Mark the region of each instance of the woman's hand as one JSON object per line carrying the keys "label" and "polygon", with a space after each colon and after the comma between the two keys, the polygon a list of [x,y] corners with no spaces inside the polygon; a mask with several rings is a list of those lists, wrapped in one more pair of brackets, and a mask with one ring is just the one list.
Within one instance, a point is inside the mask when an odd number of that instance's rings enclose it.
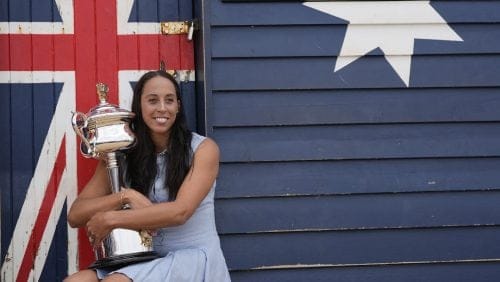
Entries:
{"label": "woman's hand", "polygon": [[104,239],[113,229],[112,224],[113,212],[98,212],[86,223],[87,233],[90,242],[93,247],[98,246]]}
{"label": "woman's hand", "polygon": [[122,196],[123,201],[122,204],[127,205],[132,209],[138,209],[150,206],[152,205],[152,203],[149,199],[139,192],[134,189],[121,187],[121,193],[123,193]]}

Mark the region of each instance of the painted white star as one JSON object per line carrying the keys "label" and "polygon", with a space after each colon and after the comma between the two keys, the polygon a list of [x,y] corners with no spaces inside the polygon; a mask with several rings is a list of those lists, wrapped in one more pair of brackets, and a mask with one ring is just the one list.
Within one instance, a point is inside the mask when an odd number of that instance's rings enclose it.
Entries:
{"label": "painted white star", "polygon": [[343,44],[335,65],[334,72],[338,71],[360,57],[377,48],[382,50],[386,59],[406,85],[409,86],[411,63],[411,57],[413,53],[415,38],[441,40],[462,41],[461,37],[450,28],[447,23],[429,3],[429,1],[372,1],[368,2],[360,1],[349,1],[347,2],[307,2],[303,4],[309,7],[345,20],[349,22]]}

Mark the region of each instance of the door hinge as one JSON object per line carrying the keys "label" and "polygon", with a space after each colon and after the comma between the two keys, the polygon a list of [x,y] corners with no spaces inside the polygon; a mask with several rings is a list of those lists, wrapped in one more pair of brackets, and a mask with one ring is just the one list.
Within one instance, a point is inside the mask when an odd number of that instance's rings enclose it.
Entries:
{"label": "door hinge", "polygon": [[165,35],[182,34],[187,34],[188,38],[188,40],[192,40],[193,33],[195,29],[197,29],[196,19],[192,21],[172,22],[161,22],[161,33]]}

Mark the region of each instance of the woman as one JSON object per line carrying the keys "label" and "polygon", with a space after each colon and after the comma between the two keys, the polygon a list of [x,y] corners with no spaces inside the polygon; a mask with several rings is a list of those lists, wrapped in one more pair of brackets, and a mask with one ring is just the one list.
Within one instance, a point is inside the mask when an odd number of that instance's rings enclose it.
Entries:
{"label": "woman", "polygon": [[[215,226],[213,203],[215,180],[218,173],[219,153],[218,146],[213,140],[190,132],[187,128],[178,84],[172,76],[162,70],[149,72],[143,75],[136,85],[131,109],[136,115],[131,124],[138,143],[126,153],[125,179],[130,189],[123,188],[121,192],[112,194],[105,163],[100,161],[93,176],[73,204],[68,215],[68,221],[72,227],[86,227],[90,242],[97,246],[115,228],[153,231],[153,248],[162,257],[150,261],[137,263],[117,269],[86,269],[67,277],[66,281],[231,281],[223,255]],[[131,208],[125,211],[120,208],[127,203]]]}

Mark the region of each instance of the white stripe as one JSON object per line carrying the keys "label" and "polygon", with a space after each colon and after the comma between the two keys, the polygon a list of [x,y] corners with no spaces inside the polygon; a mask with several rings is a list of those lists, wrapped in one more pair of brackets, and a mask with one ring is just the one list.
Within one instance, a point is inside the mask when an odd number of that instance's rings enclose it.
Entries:
{"label": "white stripe", "polygon": [[63,23],[64,32],[62,33],[73,34],[74,32],[74,11],[73,0],[55,0],[60,14],[62,19]]}
{"label": "white stripe", "polygon": [[[57,155],[63,137],[66,133],[66,143],[75,143],[73,138],[74,134],[68,125],[71,118],[71,110],[74,109],[75,77],[74,72],[70,71],[60,72],[33,72],[29,74],[26,72],[0,72],[0,83],[27,83],[50,82],[63,82],[64,84],[45,140],[36,167],[33,177],[30,182],[28,190],[8,248],[8,252],[2,265],[1,272],[4,276],[5,281],[15,281],[21,265],[26,250],[27,244],[32,233],[38,214],[56,159]],[[60,190],[65,190],[62,195],[58,197],[53,209],[54,214],[60,213],[61,201],[64,202],[64,193],[71,195],[76,193],[76,183],[71,184],[66,182],[67,186]],[[73,178],[76,173],[76,168],[75,161],[71,159],[76,156],[74,146],[70,144],[66,153],[67,158],[66,171],[70,173]],[[48,231],[55,229],[56,222],[49,222],[47,226]],[[73,249],[76,249],[76,241],[72,241],[69,248],[74,253]],[[45,242],[50,242],[46,234],[43,235]],[[75,261],[75,258],[70,258],[70,261]],[[43,269],[43,266],[38,265],[38,268]],[[40,263],[39,258],[35,259]]]}

